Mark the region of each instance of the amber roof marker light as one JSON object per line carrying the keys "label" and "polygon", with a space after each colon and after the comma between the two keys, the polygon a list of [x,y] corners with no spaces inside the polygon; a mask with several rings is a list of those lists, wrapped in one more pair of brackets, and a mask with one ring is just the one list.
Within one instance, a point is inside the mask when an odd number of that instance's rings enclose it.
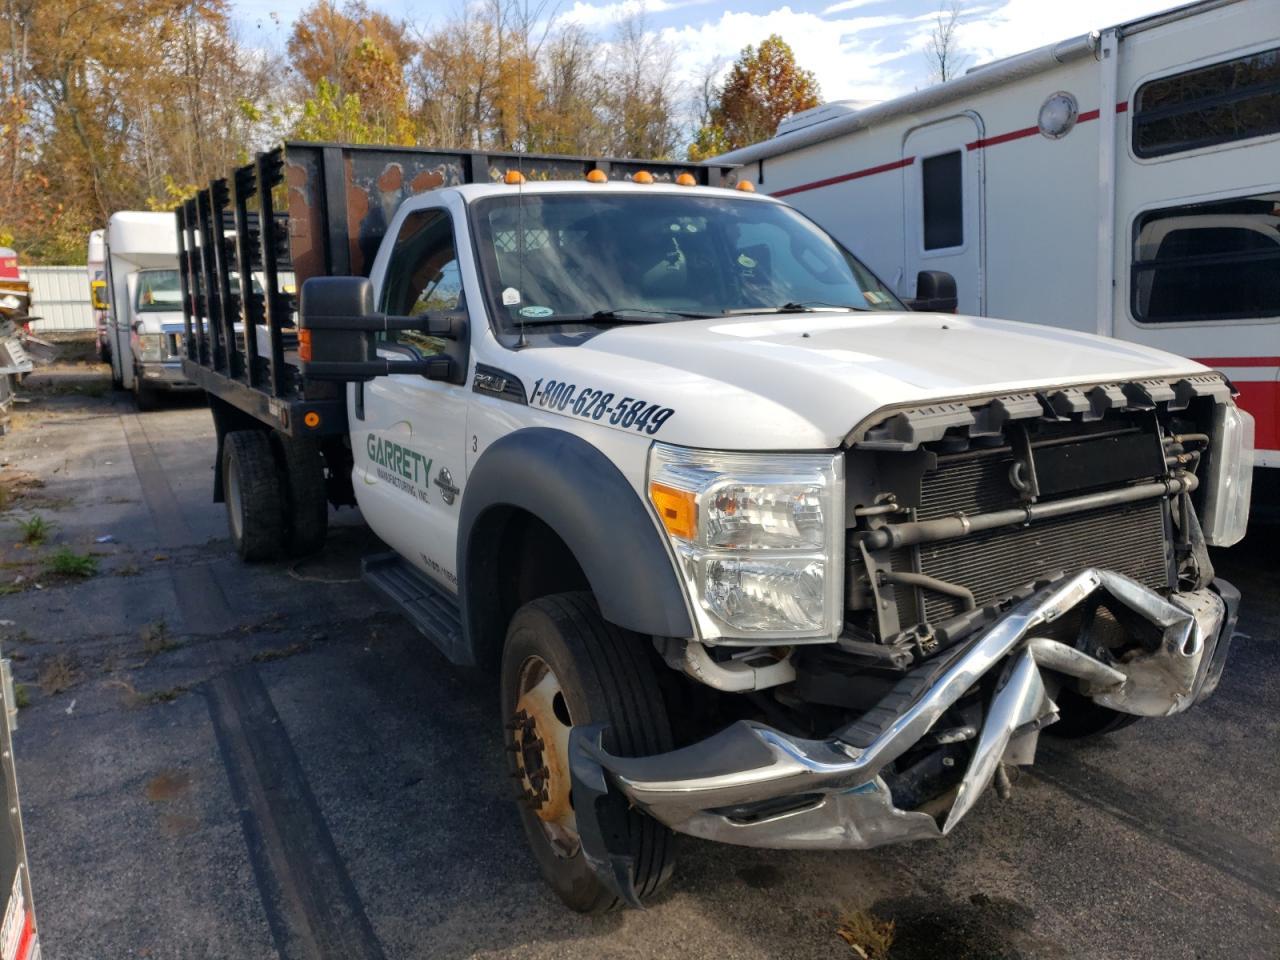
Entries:
{"label": "amber roof marker light", "polygon": [[585,178],[588,182],[595,183],[606,183],[608,180],[608,176],[603,170],[597,169],[593,169],[587,173]]}
{"label": "amber roof marker light", "polygon": [[509,185],[520,185],[524,183],[526,178],[519,170],[507,170],[504,177],[504,182]]}
{"label": "amber roof marker light", "polygon": [[654,176],[649,172],[644,170],[640,170],[633,175],[632,180],[635,183],[644,184],[648,185],[654,183]]}
{"label": "amber roof marker light", "polygon": [[749,181],[741,180],[736,183],[735,189],[744,192],[752,193],[755,192],[755,185]]}
{"label": "amber roof marker light", "polygon": [[676,177],[675,184],[682,186],[696,186],[697,182],[694,176],[687,172],[682,172]]}

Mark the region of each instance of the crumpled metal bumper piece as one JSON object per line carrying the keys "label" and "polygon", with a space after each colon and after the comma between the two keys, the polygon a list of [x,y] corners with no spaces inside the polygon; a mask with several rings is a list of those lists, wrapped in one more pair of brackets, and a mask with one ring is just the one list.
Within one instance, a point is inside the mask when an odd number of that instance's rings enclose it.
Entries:
{"label": "crumpled metal bumper piece", "polygon": [[[627,758],[611,756],[600,747],[600,728],[574,729],[570,750],[577,770],[600,770],[630,801],[676,831],[724,842],[774,848],[867,848],[898,841],[941,837],[951,831],[992,781],[1001,762],[1031,763],[1038,730],[1057,716],[1050,694],[1063,674],[1076,679],[1076,688],[1099,704],[1118,711],[1145,716],[1169,715],[1184,710],[1215,685],[1229,636],[1233,623],[1235,590],[1227,584],[1165,598],[1126,577],[1107,570],[1090,569],[1054,582],[1012,608],[975,640],[970,641],[917,697],[890,718],[871,739],[849,736],[849,727],[827,740],[798,739],[760,723],[741,721],[696,744],[658,756]],[[992,670],[999,671],[998,687],[990,699],[967,767],[946,809],[929,812],[899,810],[880,772],[924,737],[943,713]],[[1160,641],[1120,662],[1101,649],[1086,653],[1058,641],[1036,636],[1036,632],[1094,596],[1121,605],[1149,622]]]}

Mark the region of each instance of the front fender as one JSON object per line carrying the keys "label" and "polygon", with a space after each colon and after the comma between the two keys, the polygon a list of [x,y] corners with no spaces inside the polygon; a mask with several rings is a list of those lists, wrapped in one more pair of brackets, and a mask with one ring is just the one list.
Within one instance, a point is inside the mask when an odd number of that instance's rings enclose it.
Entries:
{"label": "front fender", "polygon": [[566,544],[587,578],[603,616],[617,626],[646,635],[692,637],[693,629],[685,596],[660,533],[642,501],[620,470],[598,449],[575,435],[551,428],[526,428],[504,436],[485,450],[468,476],[460,511],[458,545],[461,611],[468,644],[477,653],[483,645],[482,638],[495,628],[505,631],[505,625],[488,624],[485,614],[495,607],[492,597],[478,596],[472,585],[487,582],[482,571],[494,544],[481,542],[473,535],[489,510],[506,507],[523,510],[547,524]]}

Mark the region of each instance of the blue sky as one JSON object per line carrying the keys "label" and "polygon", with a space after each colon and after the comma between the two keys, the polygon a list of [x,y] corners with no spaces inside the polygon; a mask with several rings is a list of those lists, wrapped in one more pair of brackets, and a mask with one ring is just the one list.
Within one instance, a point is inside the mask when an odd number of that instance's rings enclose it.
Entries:
{"label": "blue sky", "polygon": [[[549,0],[548,7],[560,21],[577,21],[607,39],[620,17],[643,10],[646,27],[671,43],[677,52],[676,69],[682,80],[693,81],[711,62],[731,60],[742,47],[777,32],[793,47],[801,64],[817,73],[824,99],[882,100],[928,85],[928,65],[923,51],[940,0],[826,0],[780,3],[775,0],[738,0],[731,4],[702,0],[566,0]],[[970,65],[1005,56],[1171,7],[1171,0],[965,0],[958,42]],[[282,46],[292,21],[310,0],[233,0],[237,20],[245,40],[263,46]],[[367,0],[371,6],[424,26],[447,19],[466,0]]]}

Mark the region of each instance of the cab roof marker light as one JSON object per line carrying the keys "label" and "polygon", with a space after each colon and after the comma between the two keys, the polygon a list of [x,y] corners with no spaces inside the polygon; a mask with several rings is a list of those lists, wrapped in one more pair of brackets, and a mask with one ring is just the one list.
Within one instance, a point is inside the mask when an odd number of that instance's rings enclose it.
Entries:
{"label": "cab roof marker light", "polygon": [[743,192],[751,193],[755,192],[755,188],[754,184],[746,180],[739,180],[736,184],[736,189]]}
{"label": "cab roof marker light", "polygon": [[648,185],[654,183],[654,177],[650,172],[643,170],[636,172],[631,179],[635,183],[644,184]]}
{"label": "cab roof marker light", "polygon": [[510,185],[517,185],[525,183],[525,177],[519,170],[508,170],[505,174],[504,179],[504,183]]}
{"label": "cab roof marker light", "polygon": [[585,179],[591,183],[606,183],[608,180],[608,176],[603,170],[597,169],[593,169],[587,173]]}
{"label": "cab roof marker light", "polygon": [[682,186],[696,186],[697,182],[693,175],[687,172],[682,172],[677,177],[675,181],[676,184]]}

